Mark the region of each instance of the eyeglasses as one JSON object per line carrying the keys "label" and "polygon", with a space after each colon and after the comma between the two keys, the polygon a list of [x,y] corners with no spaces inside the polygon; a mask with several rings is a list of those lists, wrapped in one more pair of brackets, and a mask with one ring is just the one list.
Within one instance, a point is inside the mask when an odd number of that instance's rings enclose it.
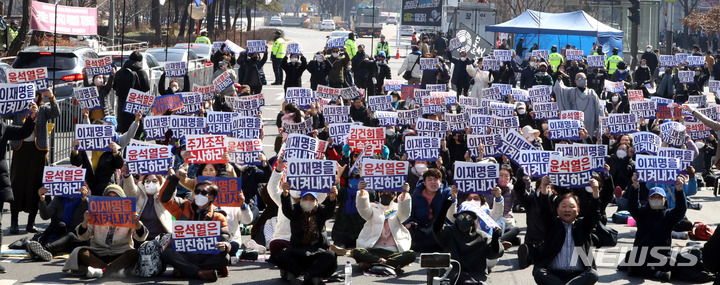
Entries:
{"label": "eyeglasses", "polygon": [[199,195],[201,194],[205,196],[207,196],[209,192],[207,190],[203,189],[195,189],[194,192],[195,195]]}
{"label": "eyeglasses", "polygon": [[461,220],[470,221],[474,219],[474,216],[473,218],[472,214],[467,213],[463,213],[459,215],[458,214],[457,220]]}
{"label": "eyeglasses", "polygon": [[156,179],[147,179],[143,182],[148,183],[156,183],[160,180]]}

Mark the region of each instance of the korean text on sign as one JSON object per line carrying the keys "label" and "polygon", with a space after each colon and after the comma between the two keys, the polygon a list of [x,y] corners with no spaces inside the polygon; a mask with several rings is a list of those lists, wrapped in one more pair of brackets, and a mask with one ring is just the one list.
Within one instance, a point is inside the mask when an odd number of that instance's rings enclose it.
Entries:
{"label": "korean text on sign", "polygon": [[215,90],[213,85],[206,85],[208,86],[202,85],[197,85],[193,84],[192,92],[194,92],[202,94],[202,97],[203,101],[208,101],[213,99],[215,94],[214,95],[214,90]]}
{"label": "korean text on sign", "polygon": [[155,98],[153,95],[131,88],[128,95],[123,111],[129,113],[134,114],[140,112],[146,114],[149,109],[153,105]]}
{"label": "korean text on sign", "polygon": [[636,153],[642,153],[657,154],[659,150],[660,146],[662,142],[660,137],[654,133],[648,132],[642,131],[644,132],[637,132],[632,134],[633,141],[633,145]]}
{"label": "korean text on sign", "polygon": [[236,138],[251,139],[256,139],[260,138],[262,124],[262,120],[257,117],[249,117],[237,116],[232,121],[232,136]]}
{"label": "korean text on sign", "polygon": [[46,195],[50,196],[67,197],[81,197],[82,195],[79,190],[84,184],[86,169],[77,168],[59,167],[45,166],[43,172],[43,181],[42,185],[49,191]]}
{"label": "korean text on sign", "polygon": [[550,170],[549,168],[550,184],[561,187],[580,187],[589,186],[590,179],[592,178],[592,163],[590,157],[565,157],[557,155],[551,155],[549,164]]}
{"label": "korean text on sign", "polygon": [[262,154],[262,143],[260,139],[240,139],[228,137],[226,139],[228,147],[229,158],[229,162],[244,165],[261,165],[260,159],[260,154]]}
{"label": "korean text on sign", "polygon": [[183,98],[181,94],[170,94],[172,95],[167,95],[156,97],[155,98],[152,106],[153,114],[158,115],[162,114],[169,110],[172,111],[176,111],[182,109],[184,106],[183,102]]}
{"label": "korean text on sign", "polygon": [[99,98],[96,87],[88,87],[84,88],[78,88],[74,90],[75,97],[78,102],[82,107],[87,109],[94,110],[101,109],[102,105]]}
{"label": "korean text on sign", "polygon": [[530,143],[521,135],[515,130],[510,130],[503,138],[498,148],[498,152],[499,152],[507,157],[513,162],[519,165],[518,161],[521,150],[536,150],[536,148]]}
{"label": "korean text on sign", "polygon": [[149,116],[144,118],[144,131],[146,139],[161,139],[165,138],[165,133],[169,130],[170,126],[170,116]]}
{"label": "korean text on sign", "polygon": [[178,61],[180,62],[166,62],[165,65],[165,73],[166,77],[170,77],[175,78],[183,77],[186,75],[187,69],[187,63],[183,61]]}
{"label": "korean text on sign", "polygon": [[213,85],[214,86],[216,91],[220,92],[233,85],[234,83],[233,79],[228,71],[225,71],[212,81]]}
{"label": "korean text on sign", "polygon": [[402,191],[402,186],[406,181],[409,169],[409,162],[405,161],[394,161],[371,159],[362,159],[361,175],[363,179],[367,184],[367,189],[378,191]]}
{"label": "korean text on sign", "polygon": [[93,196],[89,196],[88,209],[92,217],[89,224],[101,226],[109,226],[135,228],[134,217],[136,205],[136,197],[121,197],[99,196]]}
{"label": "korean text on sign", "polygon": [[314,192],[329,193],[332,186],[334,185],[336,172],[336,162],[329,160],[299,160],[289,161],[287,164],[286,181],[291,185],[291,189],[299,191],[307,191]]}
{"label": "korean text on sign", "polygon": [[352,151],[361,151],[366,155],[370,155],[373,153],[381,153],[385,142],[384,128],[374,128],[359,126],[351,126],[350,133],[346,141]]}
{"label": "korean text on sign", "polygon": [[604,167],[608,150],[608,145],[584,144],[574,143],[572,144],[555,144],[555,150],[565,157],[590,157],[592,161],[592,171],[607,171]]}
{"label": "korean text on sign", "polygon": [[531,177],[543,177],[549,173],[549,167],[550,155],[560,155],[560,153],[558,152],[539,150],[524,150],[520,152],[519,159],[519,163],[523,170],[525,174]]}
{"label": "korean text on sign", "polygon": [[343,146],[346,142],[347,137],[349,136],[350,132],[352,126],[361,126],[361,123],[333,123],[328,126],[328,132],[330,137],[333,141],[332,146]]}
{"label": "korean text on sign", "polygon": [[454,179],[455,185],[461,193],[489,193],[495,186],[496,188],[499,175],[499,165],[495,163],[481,163],[463,162],[457,161],[454,166]]}
{"label": "korean text on sign", "polygon": [[405,153],[407,156],[407,160],[412,161],[436,161],[440,155],[441,139],[432,137],[406,136],[405,139]]}
{"label": "korean text on sign", "polygon": [[197,135],[201,134],[205,132],[205,117],[197,117],[177,115],[170,115],[170,129],[173,131],[172,138],[177,139],[181,139],[188,135]]}
{"label": "korean text on sign", "polygon": [[92,150],[103,151],[109,151],[109,144],[115,141],[115,135],[114,126],[110,125],[100,125],[78,124],[75,127],[75,137],[79,142],[78,151]]}
{"label": "korean text on sign", "polygon": [[191,156],[185,160],[189,163],[224,163],[228,162],[223,157],[227,149],[225,138],[225,136],[219,135],[186,135],[186,141],[187,153]]}
{"label": "korean text on sign", "polygon": [[303,109],[310,109],[311,105],[315,100],[315,97],[313,93],[312,89],[308,88],[296,87],[288,87],[285,97],[288,104],[292,103],[296,104],[298,108]]}
{"label": "korean text on sign", "polygon": [[85,64],[85,74],[88,78],[92,78],[96,75],[111,75],[113,66],[112,63],[112,58],[109,56],[99,58],[84,58]]}
{"label": "korean text on sign", "polygon": [[28,109],[35,98],[36,86],[29,83],[23,84],[0,84],[0,115],[13,115],[24,111]]}
{"label": "korean text on sign", "polygon": [[177,252],[212,254],[219,253],[219,249],[215,245],[220,242],[221,230],[221,225],[219,221],[179,221],[175,220],[173,223],[173,230],[172,243],[173,249]]}
{"label": "korean text on sign", "polygon": [[196,179],[199,181],[210,181],[218,187],[218,195],[213,203],[213,205],[220,207],[242,207],[244,203],[240,201],[240,195],[242,192],[241,182],[241,178],[237,177],[215,177],[201,176]]}
{"label": "korean text on sign", "polygon": [[675,184],[680,168],[680,161],[676,158],[651,156],[647,155],[636,155],[636,174],[637,172],[639,182],[669,184]]}
{"label": "korean text on sign", "polygon": [[247,53],[250,54],[259,53],[263,53],[267,51],[267,44],[265,40],[249,40],[246,42],[247,46]]}
{"label": "korean text on sign", "polygon": [[35,88],[36,92],[45,90],[50,88],[48,80],[48,76],[47,67],[37,67],[39,68],[15,69],[9,69],[5,70],[7,78],[7,83],[31,83],[35,84]]}
{"label": "korean text on sign", "polygon": [[238,113],[226,112],[208,111],[206,119],[207,127],[207,132],[211,134],[226,135],[232,135],[232,122],[234,118],[239,117]]}
{"label": "korean text on sign", "polygon": [[166,174],[168,170],[173,164],[172,146],[166,146],[158,145],[156,146],[128,146],[125,156],[129,174],[137,174],[141,175],[152,174]]}

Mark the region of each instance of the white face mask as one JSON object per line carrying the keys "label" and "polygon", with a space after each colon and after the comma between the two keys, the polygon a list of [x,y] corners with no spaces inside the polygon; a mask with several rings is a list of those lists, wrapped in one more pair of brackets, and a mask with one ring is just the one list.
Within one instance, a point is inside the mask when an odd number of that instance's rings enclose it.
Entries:
{"label": "white face mask", "polygon": [[617,96],[612,96],[611,99],[613,103],[617,103],[619,101],[619,97]]}
{"label": "white face mask", "polygon": [[658,210],[662,209],[664,208],[664,204],[663,200],[653,199],[648,199],[648,202],[651,208],[651,209]]}
{"label": "white face mask", "polygon": [[95,85],[96,86],[101,87],[99,86],[104,86],[104,80],[98,77],[99,78],[95,78],[93,81]]}
{"label": "white face mask", "polygon": [[321,55],[316,55],[316,60],[321,61],[319,60],[323,60],[323,56]]}
{"label": "white face mask", "polygon": [[305,212],[309,212],[315,209],[316,203],[315,201],[305,201],[301,200],[300,203],[300,205],[303,211]]}
{"label": "white face mask", "polygon": [[517,112],[519,115],[524,115],[526,112],[526,110],[524,109],[518,109]]}
{"label": "white face mask", "polygon": [[208,203],[209,199],[208,197],[200,194],[196,195],[195,194],[194,201],[195,205],[202,207],[206,205]]}
{"label": "white face mask", "polygon": [[249,166],[250,165],[238,165],[238,167],[241,172],[246,170]]}
{"label": "white face mask", "polygon": [[170,90],[174,93],[178,91],[178,88],[176,87],[171,87]]}
{"label": "white face mask", "polygon": [[695,144],[698,149],[700,149],[704,147],[705,145],[705,143],[703,142],[696,142]]}
{"label": "white face mask", "polygon": [[144,186],[146,194],[150,195],[154,195],[157,191],[159,187],[160,186],[156,183],[145,183]]}
{"label": "white face mask", "polygon": [[651,52],[653,50],[651,48],[647,48],[646,50],[647,52]]}
{"label": "white face mask", "polygon": [[535,62],[529,62],[529,65],[532,67],[534,67],[538,64]]}
{"label": "white face mask", "polygon": [[622,159],[626,157],[627,156],[627,152],[623,150],[617,150],[616,154],[618,158]]}
{"label": "white face mask", "polygon": [[332,56],[337,58],[338,56],[339,58],[339,53],[332,53]]}
{"label": "white face mask", "polygon": [[424,174],[424,172],[428,170],[428,168],[426,164],[416,164],[414,167],[417,173],[420,175]]}
{"label": "white face mask", "polygon": [[643,68],[646,68],[648,66],[645,64],[641,64],[642,69]]}
{"label": "white face mask", "polygon": [[391,136],[395,134],[395,131],[391,129],[387,129],[386,128],[385,133],[387,136]]}
{"label": "white face mask", "polygon": [[294,63],[294,62],[298,62],[298,58],[290,58],[290,61]]}
{"label": "white face mask", "polygon": [[184,156],[186,152],[185,150],[181,151],[180,152],[180,156],[183,157],[184,157]]}
{"label": "white face mask", "polygon": [[461,57],[460,59],[463,61],[467,60],[467,57]]}

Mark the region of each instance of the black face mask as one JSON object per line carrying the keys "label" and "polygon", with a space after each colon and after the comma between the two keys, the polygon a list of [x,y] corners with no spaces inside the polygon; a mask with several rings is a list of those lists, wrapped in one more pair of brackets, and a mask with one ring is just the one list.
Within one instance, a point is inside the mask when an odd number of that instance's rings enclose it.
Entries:
{"label": "black face mask", "polygon": [[457,224],[458,229],[464,232],[468,232],[472,227],[474,223],[474,220],[464,220],[457,219],[455,222],[456,226]]}
{"label": "black face mask", "polygon": [[379,198],[381,204],[387,206],[389,206],[394,199],[394,197],[389,195],[380,195]]}

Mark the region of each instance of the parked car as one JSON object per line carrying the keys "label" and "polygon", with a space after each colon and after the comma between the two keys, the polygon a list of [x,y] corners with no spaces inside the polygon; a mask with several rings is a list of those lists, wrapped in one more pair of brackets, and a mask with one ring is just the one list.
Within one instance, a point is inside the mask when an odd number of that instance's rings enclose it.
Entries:
{"label": "parked car", "polygon": [[[160,65],[158,61],[152,54],[145,52],[141,52],[143,59],[142,63],[143,69],[150,70],[149,75],[151,83],[151,87],[150,94],[157,95],[158,85],[160,78],[164,71],[164,65]],[[98,53],[99,57],[111,56],[113,64],[119,69],[128,60],[130,53],[128,52],[121,53],[120,51],[111,51],[107,52],[102,52]]]}
{"label": "parked car", "polygon": [[212,55],[212,44],[190,43],[192,44],[182,43],[178,43],[172,48],[183,49],[188,49],[188,48],[193,51],[200,58],[210,59]]}
{"label": "parked car", "polygon": [[334,20],[323,20],[323,21],[319,23],[319,29],[320,31],[329,30],[335,30],[336,26]]}
{"label": "parked car", "polygon": [[283,22],[281,18],[282,17],[277,16],[273,16],[268,23],[268,26],[283,26]]}
{"label": "parked car", "polygon": [[343,37],[347,38],[350,33],[352,33],[352,31],[334,31],[326,38],[331,39],[336,38]]}
{"label": "parked car", "polygon": [[57,46],[57,54],[53,54],[53,46],[29,46],[19,53],[12,64],[12,68],[28,68],[47,67],[48,73],[48,82],[50,86],[68,83],[73,83],[64,86],[55,88],[55,97],[62,98],[73,96],[73,89],[77,87],[83,87],[83,81],[85,77],[83,70],[85,66],[84,58],[97,58],[98,56],[95,51],[87,47],[75,47]]}
{"label": "parked car", "polygon": [[397,25],[398,21],[397,23],[397,18],[393,17],[388,17],[386,23],[388,25]]}
{"label": "parked car", "polygon": [[412,36],[415,31],[415,30],[413,27],[409,26],[401,26],[400,29],[400,36]]}
{"label": "parked car", "polygon": [[247,25],[246,21],[238,19],[235,23],[236,30],[237,29],[243,29],[248,26]]}

